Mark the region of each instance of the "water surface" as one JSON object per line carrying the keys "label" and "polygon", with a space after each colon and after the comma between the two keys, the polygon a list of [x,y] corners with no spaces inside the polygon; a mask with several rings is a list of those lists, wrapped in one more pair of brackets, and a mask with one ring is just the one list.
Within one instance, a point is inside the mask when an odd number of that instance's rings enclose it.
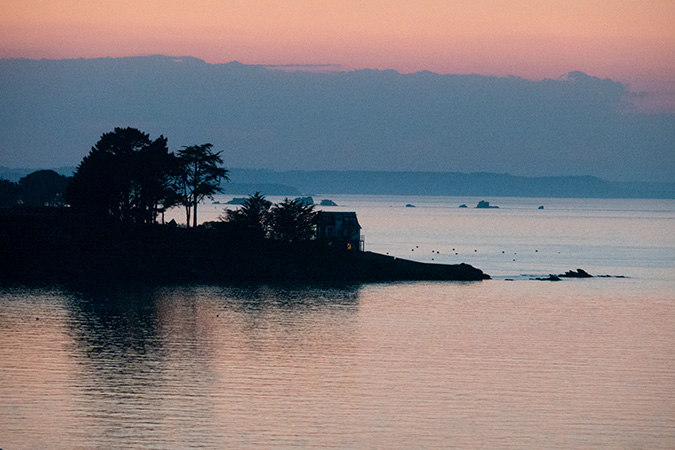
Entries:
{"label": "water surface", "polygon": [[[183,286],[154,288],[125,285],[85,292],[59,288],[3,287],[0,295],[0,449],[153,448],[675,448],[675,440],[675,250],[673,201],[592,202],[549,199],[543,212],[535,210],[541,199],[501,199],[500,210],[457,210],[454,199],[415,198],[416,209],[400,207],[398,198],[335,198],[358,213],[370,249],[430,261],[465,259],[495,276],[494,280],[470,283],[427,282],[326,286]],[[621,274],[627,278],[568,279],[557,283],[533,281],[529,277],[578,267],[593,273]]]}

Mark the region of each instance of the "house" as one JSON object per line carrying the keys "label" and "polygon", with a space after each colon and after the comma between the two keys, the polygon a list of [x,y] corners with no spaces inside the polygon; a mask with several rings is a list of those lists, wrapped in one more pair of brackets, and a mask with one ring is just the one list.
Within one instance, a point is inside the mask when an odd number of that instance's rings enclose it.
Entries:
{"label": "house", "polygon": [[360,235],[361,226],[358,222],[355,212],[333,212],[319,211],[317,217],[316,239],[332,246],[345,248],[352,250],[363,251],[363,241]]}

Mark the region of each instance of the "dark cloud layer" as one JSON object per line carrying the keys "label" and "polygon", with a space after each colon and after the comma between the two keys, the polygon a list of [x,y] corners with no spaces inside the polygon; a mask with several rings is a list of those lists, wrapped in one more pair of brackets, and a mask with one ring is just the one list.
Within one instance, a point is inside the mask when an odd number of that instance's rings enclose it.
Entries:
{"label": "dark cloud layer", "polygon": [[443,75],[427,72],[403,75],[393,71],[364,70],[349,72],[291,72],[235,63],[212,65],[194,58],[149,57],[82,60],[0,60],[0,166],[52,167],[77,164],[101,135],[117,126],[135,126],[155,136],[165,134],[172,149],[208,141],[224,153],[228,166],[285,169],[398,170],[511,173],[517,175],[593,175],[612,180],[675,181],[675,115],[648,115],[630,110],[630,94],[623,84],[573,71],[559,80],[530,81],[515,77],[501,78],[472,75]]}

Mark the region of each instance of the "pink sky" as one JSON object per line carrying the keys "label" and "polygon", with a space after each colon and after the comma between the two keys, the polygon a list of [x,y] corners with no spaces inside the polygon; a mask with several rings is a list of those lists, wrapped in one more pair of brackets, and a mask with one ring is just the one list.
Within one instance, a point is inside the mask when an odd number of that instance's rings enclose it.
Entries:
{"label": "pink sky", "polygon": [[652,110],[675,111],[675,1],[671,0],[346,0],[94,0],[3,0],[0,4],[0,57],[67,58],[161,54],[177,56],[190,55],[215,63],[237,60],[249,64],[339,64],[345,69],[365,68],[394,69],[403,72],[426,70],[442,73],[476,73],[501,76],[514,75],[532,79],[555,78],[575,70],[628,83],[633,90],[648,90],[654,93],[644,104]]}

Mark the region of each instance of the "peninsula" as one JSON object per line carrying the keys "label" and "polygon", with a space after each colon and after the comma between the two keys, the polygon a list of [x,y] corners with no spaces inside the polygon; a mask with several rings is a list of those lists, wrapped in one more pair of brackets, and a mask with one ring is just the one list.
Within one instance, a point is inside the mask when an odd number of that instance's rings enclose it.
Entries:
{"label": "peninsula", "polygon": [[[219,221],[199,224],[198,207],[206,199],[223,190],[221,183],[230,181],[230,171],[222,167],[221,151],[213,151],[211,143],[186,146],[175,153],[168,151],[167,138],[161,136],[155,139],[135,128],[116,128],[102,136],[70,178],[46,169],[29,174],[15,183],[0,179],[0,280],[7,282],[87,282],[96,284],[133,282],[172,283],[293,282],[350,282],[408,280],[479,280],[490,278],[479,270],[467,265],[448,266],[416,263],[363,251],[359,224],[355,212],[315,211],[312,197],[302,197],[273,204],[260,192],[238,200],[239,208],[225,210]],[[173,221],[164,225],[164,213],[171,208],[184,208],[186,220],[184,228]]]}
{"label": "peninsula", "polygon": [[119,222],[95,220],[65,208],[44,210],[18,209],[0,211],[0,282],[28,284],[114,284],[135,283],[162,284],[193,284],[197,283],[220,284],[269,282],[278,283],[349,283],[418,280],[478,281],[491,278],[480,270],[466,264],[450,265],[420,263],[356,249],[337,248],[317,240],[290,242],[244,235],[226,222],[186,228],[157,224],[124,224]]}

